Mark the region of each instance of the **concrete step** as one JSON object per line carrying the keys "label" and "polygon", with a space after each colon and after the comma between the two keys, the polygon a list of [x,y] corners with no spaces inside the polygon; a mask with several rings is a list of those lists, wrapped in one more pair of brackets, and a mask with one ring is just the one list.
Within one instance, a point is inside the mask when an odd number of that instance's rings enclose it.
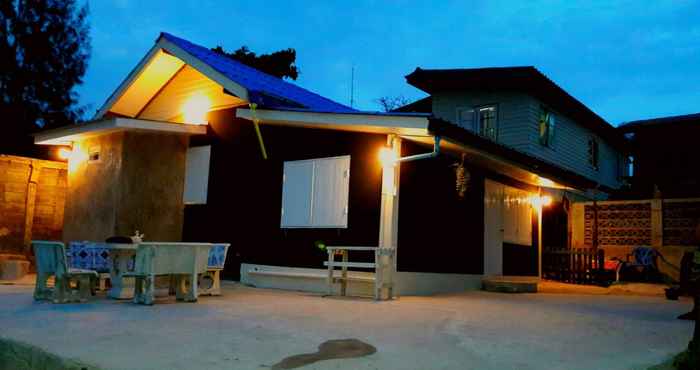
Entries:
{"label": "concrete step", "polygon": [[539,278],[535,277],[517,276],[489,276],[482,279],[482,289],[489,292],[512,293],[536,293],[538,289]]}

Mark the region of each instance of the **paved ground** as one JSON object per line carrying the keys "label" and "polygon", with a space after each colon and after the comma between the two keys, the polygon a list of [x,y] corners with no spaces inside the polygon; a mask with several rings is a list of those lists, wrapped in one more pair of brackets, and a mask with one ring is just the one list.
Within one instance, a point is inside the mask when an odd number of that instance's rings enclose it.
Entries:
{"label": "paved ground", "polygon": [[375,346],[378,351],[368,357],[327,361],[305,366],[301,369],[499,369],[587,369],[644,369],[680,351],[686,346],[692,331],[692,323],[674,319],[691,308],[691,301],[672,302],[655,297],[536,294],[509,295],[496,293],[476,292],[430,297],[406,297],[390,302],[375,302],[363,299],[326,298],[305,293],[257,289],[226,283],[223,297],[204,297],[196,304],[168,302],[149,307],[103,299],[86,304],[58,305],[32,302],[30,286],[0,286],[0,335],[34,344],[49,351],[112,369],[266,369],[288,356],[315,351],[317,346],[326,340],[355,338]]}

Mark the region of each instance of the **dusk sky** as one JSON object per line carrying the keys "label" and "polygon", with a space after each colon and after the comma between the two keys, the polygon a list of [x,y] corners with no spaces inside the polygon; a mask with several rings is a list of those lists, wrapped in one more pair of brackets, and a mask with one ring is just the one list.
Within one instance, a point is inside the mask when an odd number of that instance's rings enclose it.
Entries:
{"label": "dusk sky", "polygon": [[185,1],[90,0],[92,55],[84,85],[78,89],[82,103],[92,112],[99,107],[151,47],[162,30],[207,47],[221,46],[230,51],[244,45],[259,53],[291,47],[297,49],[297,64],[302,72],[296,84],[342,103],[349,105],[351,70],[355,66],[355,108],[378,111],[376,99],[382,96],[403,96],[413,101],[426,95],[405,83],[404,76],[417,68],[461,68],[533,65],[613,125],[636,119],[700,112],[700,1],[587,1],[578,3],[573,1],[441,1],[437,2],[381,1],[281,1],[261,2],[189,0]]}

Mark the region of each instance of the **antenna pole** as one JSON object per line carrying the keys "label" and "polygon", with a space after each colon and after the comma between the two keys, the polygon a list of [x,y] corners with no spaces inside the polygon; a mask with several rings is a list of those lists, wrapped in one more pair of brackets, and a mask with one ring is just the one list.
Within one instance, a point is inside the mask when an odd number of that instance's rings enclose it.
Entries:
{"label": "antenna pole", "polygon": [[351,69],[351,82],[350,101],[350,107],[353,108],[354,104],[354,64]]}

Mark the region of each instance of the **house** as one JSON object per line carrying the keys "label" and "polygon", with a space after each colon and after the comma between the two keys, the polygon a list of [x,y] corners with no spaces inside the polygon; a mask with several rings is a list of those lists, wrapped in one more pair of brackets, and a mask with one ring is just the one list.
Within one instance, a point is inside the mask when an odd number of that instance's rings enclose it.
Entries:
{"label": "house", "polygon": [[637,198],[651,198],[660,195],[666,198],[687,198],[700,196],[700,172],[692,170],[697,153],[697,139],[700,135],[700,113],[676,116],[664,117],[627,122],[619,126],[618,130],[629,138],[632,162],[630,178],[631,188],[631,196]]}
{"label": "house", "polygon": [[[397,269],[393,278],[400,294],[436,293],[480,287],[483,275],[537,275],[542,243],[542,207],[549,201],[561,202],[563,198],[603,198],[620,186],[617,158],[621,156],[621,135],[602,119],[530,66],[525,68],[439,71],[418,69],[407,77],[408,82],[431,94],[430,110],[381,113],[359,111],[249,67],[176,36],[162,32],[155,44],[96,114],[92,122],[40,133],[34,140],[38,144],[71,146],[64,240],[103,239],[112,235],[130,235],[137,229],[150,240],[218,241],[231,243],[226,272],[230,277],[258,286],[308,290],[324,290],[323,262],[327,257],[317,244],[374,246],[396,250],[395,259],[384,260],[383,266]],[[356,280],[350,288],[362,291],[364,282]]]}

